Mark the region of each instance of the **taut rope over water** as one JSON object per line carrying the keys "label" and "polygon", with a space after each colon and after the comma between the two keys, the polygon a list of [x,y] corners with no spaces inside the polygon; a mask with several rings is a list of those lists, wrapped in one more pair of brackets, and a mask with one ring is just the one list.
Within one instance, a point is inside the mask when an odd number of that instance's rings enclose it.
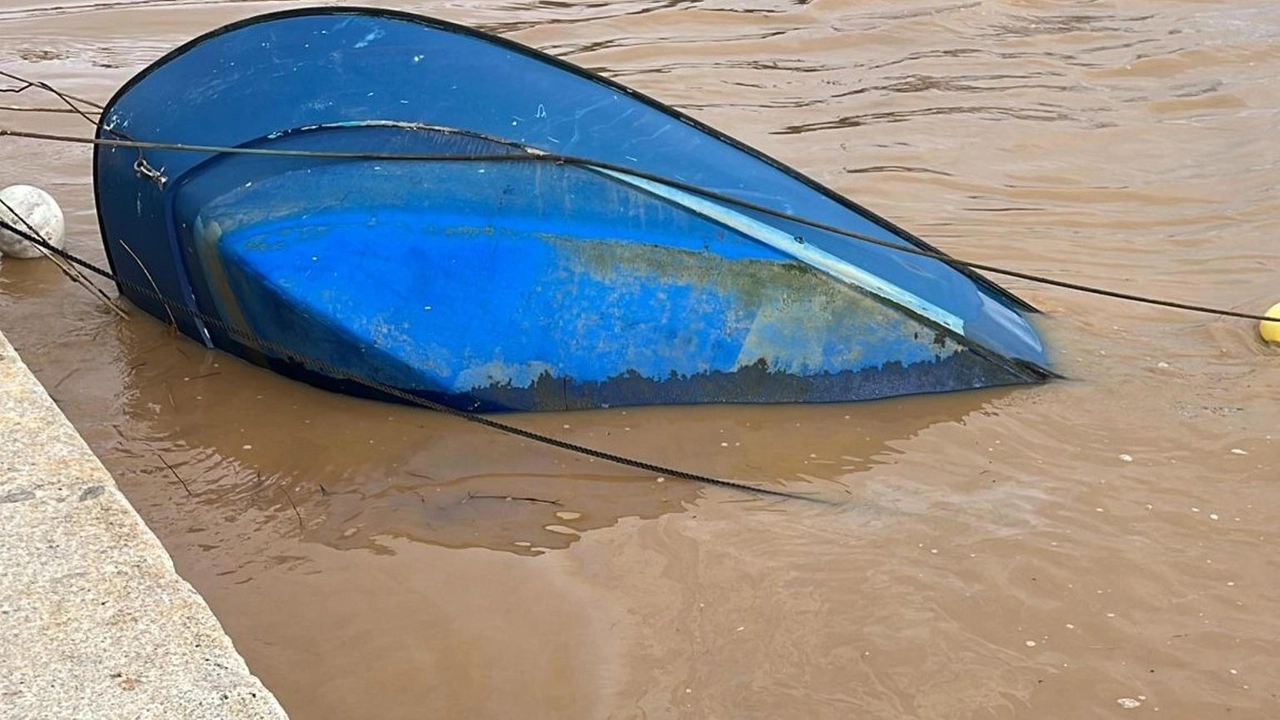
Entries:
{"label": "taut rope over water", "polygon": [[1266,322],[1280,322],[1277,318],[1199,304],[1157,298],[1087,285],[985,263],[965,260],[946,254],[899,244],[783,212],[680,181],[622,166],[567,155],[551,154],[428,154],[291,150],[140,141],[108,138],[89,138],[0,128],[0,135],[56,142],[149,150],[163,150],[217,154],[237,154],[291,157],[393,161],[465,162],[472,161],[499,162],[540,162],[613,171],[656,182],[719,202],[873,245],[946,263],[953,266],[997,274],[1055,287],[1142,304],[1213,315]]}

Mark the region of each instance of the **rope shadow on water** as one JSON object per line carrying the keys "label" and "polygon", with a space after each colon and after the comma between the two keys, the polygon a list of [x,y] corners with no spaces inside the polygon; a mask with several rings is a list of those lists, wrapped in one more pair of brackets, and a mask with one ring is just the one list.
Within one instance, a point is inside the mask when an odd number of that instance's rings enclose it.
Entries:
{"label": "rope shadow on water", "polygon": [[834,502],[820,496],[746,484],[741,482],[708,476],[620,455],[573,443],[484,416],[450,407],[377,381],[357,377],[341,369],[324,362],[305,357],[282,345],[259,337],[251,331],[190,308],[162,296],[154,290],[120,279],[111,272],[48,243],[43,239],[0,218],[0,230],[5,230],[24,240],[102,277],[162,303],[170,313],[171,320],[173,311],[195,318],[263,351],[270,351],[289,362],[312,367],[338,380],[352,382],[397,400],[431,410],[507,434],[573,453],[652,473],[726,489],[769,497],[830,505]]}

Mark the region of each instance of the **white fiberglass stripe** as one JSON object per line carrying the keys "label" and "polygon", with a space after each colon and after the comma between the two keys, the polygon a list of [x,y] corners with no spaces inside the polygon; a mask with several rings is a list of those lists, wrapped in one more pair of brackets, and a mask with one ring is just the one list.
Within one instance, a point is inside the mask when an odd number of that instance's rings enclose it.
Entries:
{"label": "white fiberglass stripe", "polygon": [[612,177],[676,203],[796,258],[846,283],[870,292],[917,313],[963,336],[964,323],[962,319],[877,276],[831,254],[807,244],[776,228],[718,204],[679,189],[643,178],[604,168],[592,168]]}

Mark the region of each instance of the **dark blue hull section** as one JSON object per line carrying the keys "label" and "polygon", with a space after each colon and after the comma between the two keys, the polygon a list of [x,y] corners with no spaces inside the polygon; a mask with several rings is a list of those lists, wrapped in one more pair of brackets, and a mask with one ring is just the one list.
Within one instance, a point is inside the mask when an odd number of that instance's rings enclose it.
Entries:
{"label": "dark blue hull section", "polygon": [[[688,184],[911,247],[923,243],[780,165],[629,91],[520,47],[434,20],[378,11],[336,9],[274,15],[229,27],[178,50],[127,85],[104,111],[100,136],[269,150],[432,155],[415,161],[100,148],[95,157],[95,181],[104,242],[125,294],[150,313],[168,319],[167,307],[133,286],[149,287],[191,313],[174,314],[182,332],[285,374],[356,395],[379,383],[466,410],[546,410],[646,404],[729,402],[833,402],[1031,382],[1048,378],[1042,344],[1015,299],[988,283],[940,262],[895,252],[687,191]],[[299,363],[241,341],[200,316],[229,323],[305,359]],[[585,162],[544,162],[536,156],[551,151]]]}

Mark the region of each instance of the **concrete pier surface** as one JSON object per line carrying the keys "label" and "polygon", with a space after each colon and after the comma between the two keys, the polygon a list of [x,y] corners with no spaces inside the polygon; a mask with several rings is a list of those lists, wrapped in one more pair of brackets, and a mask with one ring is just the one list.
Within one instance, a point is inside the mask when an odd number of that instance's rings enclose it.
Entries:
{"label": "concrete pier surface", "polygon": [[45,719],[102,718],[286,718],[274,697],[250,671],[204,600],[175,570],[171,558],[119,490],[111,476],[0,333],[0,718]]}

